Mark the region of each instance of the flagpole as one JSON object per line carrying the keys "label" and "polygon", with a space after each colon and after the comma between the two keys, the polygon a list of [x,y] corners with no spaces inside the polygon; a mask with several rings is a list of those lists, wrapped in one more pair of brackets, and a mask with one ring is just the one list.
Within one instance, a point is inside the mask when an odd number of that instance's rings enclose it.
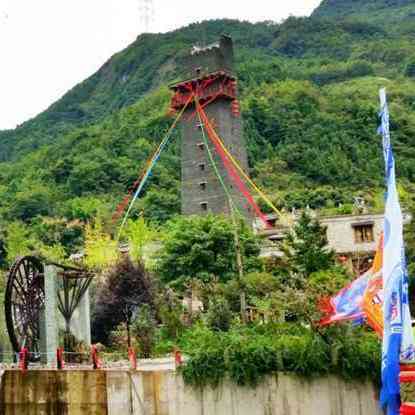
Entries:
{"label": "flagpole", "polygon": [[381,110],[380,114],[381,124],[379,130],[383,138],[383,151],[385,163],[385,177],[387,190],[386,194],[384,226],[384,253],[382,271],[383,279],[384,301],[383,308],[384,322],[382,350],[382,379],[381,402],[382,406],[386,407],[388,415],[399,415],[400,405],[400,386],[399,382],[400,360],[414,360],[414,342],[408,300],[408,282],[406,268],[403,235],[403,220],[396,183],[395,168],[395,161],[391,144],[390,125],[386,92],[384,88],[379,91]]}

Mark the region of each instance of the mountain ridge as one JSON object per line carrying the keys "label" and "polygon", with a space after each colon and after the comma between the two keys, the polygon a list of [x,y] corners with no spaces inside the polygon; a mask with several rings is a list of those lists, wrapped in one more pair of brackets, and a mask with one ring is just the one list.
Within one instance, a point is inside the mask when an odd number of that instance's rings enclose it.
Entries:
{"label": "mountain ridge", "polygon": [[323,0],[319,6],[312,12],[312,17],[316,18],[353,17],[357,16],[371,20],[381,22],[402,20],[415,16],[415,4],[413,0]]}
{"label": "mountain ridge", "polygon": [[[289,18],[283,25],[264,23],[253,24],[230,19],[214,20],[194,24],[163,34],[142,34],[131,44],[123,50],[113,55],[100,69],[85,80],[76,85],[46,110],[14,129],[0,131],[0,161],[14,160],[20,156],[51,142],[74,128],[92,124],[144,97],[148,92],[177,79],[177,69],[180,65],[180,60],[193,44],[198,44],[202,38],[208,43],[215,41],[223,32],[233,35],[237,47],[252,52],[255,46],[267,55],[275,54],[274,44],[285,35],[281,31],[281,27],[286,27],[292,35],[293,29],[288,22],[297,20]],[[324,0],[313,12],[312,19],[324,18],[366,16],[366,9],[381,5],[394,10],[404,10],[409,6],[415,10],[414,2],[409,0]],[[290,42],[276,52],[291,57]],[[300,19],[299,32],[308,24],[311,19]],[[345,41],[343,50],[346,54],[349,47]],[[298,49],[301,42],[296,41],[294,47]],[[303,37],[310,35],[307,30]],[[251,36],[245,36],[248,31]]]}
{"label": "mountain ridge", "polygon": [[[219,31],[215,20],[194,24],[163,34],[142,34],[128,47],[112,56],[99,70],[64,94],[62,98],[51,104],[46,110],[14,129],[0,131],[0,160],[15,159],[15,153],[20,154],[22,150],[19,146],[22,140],[28,142],[29,151],[49,142],[57,136],[68,132],[72,129],[101,120],[106,116],[136,102],[151,90],[176,79],[177,75],[176,60],[179,61],[189,49],[203,37],[210,42],[215,40],[224,32],[230,32],[234,34],[237,42],[244,41],[243,28],[247,27],[262,27],[248,22],[243,23],[235,20],[225,19],[220,21]],[[158,76],[163,69],[169,68],[159,79]],[[175,45],[171,46],[173,37]]]}

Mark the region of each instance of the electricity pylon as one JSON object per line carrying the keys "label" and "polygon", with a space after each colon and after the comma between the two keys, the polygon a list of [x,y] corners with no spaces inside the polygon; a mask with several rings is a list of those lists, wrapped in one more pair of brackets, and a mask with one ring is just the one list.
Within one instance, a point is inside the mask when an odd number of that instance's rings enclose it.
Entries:
{"label": "electricity pylon", "polygon": [[149,33],[151,30],[155,15],[154,3],[153,0],[139,0],[140,20],[143,30],[144,33]]}

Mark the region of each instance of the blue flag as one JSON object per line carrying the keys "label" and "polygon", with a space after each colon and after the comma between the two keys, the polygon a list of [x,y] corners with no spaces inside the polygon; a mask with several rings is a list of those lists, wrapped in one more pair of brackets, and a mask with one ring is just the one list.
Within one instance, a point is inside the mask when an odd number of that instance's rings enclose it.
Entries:
{"label": "blue flag", "polygon": [[389,125],[389,115],[385,89],[380,90],[381,111],[380,115],[382,122],[379,130],[383,137],[383,147],[385,162],[387,191],[386,200],[384,226],[384,256],[382,274],[383,272],[384,302],[383,308],[384,318],[384,330],[382,350],[382,379],[381,402],[382,406],[387,407],[387,415],[399,415],[400,399],[400,386],[399,382],[400,360],[413,360],[415,356],[413,336],[408,300],[408,280],[405,257],[403,235],[403,221],[396,184],[395,169],[395,162],[391,145]]}

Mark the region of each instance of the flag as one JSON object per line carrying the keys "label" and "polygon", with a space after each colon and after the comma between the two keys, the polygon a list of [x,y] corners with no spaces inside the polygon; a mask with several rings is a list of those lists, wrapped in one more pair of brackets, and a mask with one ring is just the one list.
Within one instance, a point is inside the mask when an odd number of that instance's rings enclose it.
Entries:
{"label": "flag", "polygon": [[395,165],[391,144],[389,126],[389,115],[385,89],[381,89],[380,93],[381,109],[381,122],[380,131],[383,137],[383,150],[384,154],[387,190],[384,225],[384,253],[382,273],[383,277],[384,297],[383,311],[384,321],[382,352],[382,379],[381,404],[386,407],[388,415],[398,415],[400,403],[400,388],[399,381],[400,359],[410,360],[414,358],[414,345],[408,301],[408,282],[405,259],[403,236],[403,220],[396,186]]}
{"label": "flag", "polygon": [[323,326],[342,321],[350,320],[361,321],[365,317],[362,305],[365,292],[371,277],[371,271],[369,270],[340,291],[340,292],[333,297],[328,299],[323,299],[320,303],[320,310],[326,314],[326,316],[320,320],[319,324]]}
{"label": "flag", "polygon": [[383,335],[383,280],[382,276],[383,258],[383,250],[384,238],[383,240],[383,233],[380,238],[377,251],[371,269],[372,275],[365,292],[363,300],[363,311],[365,315],[366,322],[381,338]]}
{"label": "flag", "polygon": [[364,296],[363,303],[363,310],[365,317],[365,321],[382,339],[383,335],[383,283],[382,274],[380,273],[373,277],[369,282]]}
{"label": "flag", "polygon": [[[348,285],[332,298],[320,301],[320,309],[327,315],[319,321],[319,325],[328,325],[337,322],[351,320],[359,323],[367,321],[372,328],[378,332],[379,330],[377,310],[379,306],[375,304],[373,300],[380,297],[379,288],[377,282],[381,275],[383,239],[381,236],[377,251],[371,268]],[[382,288],[380,284],[380,292]]]}

